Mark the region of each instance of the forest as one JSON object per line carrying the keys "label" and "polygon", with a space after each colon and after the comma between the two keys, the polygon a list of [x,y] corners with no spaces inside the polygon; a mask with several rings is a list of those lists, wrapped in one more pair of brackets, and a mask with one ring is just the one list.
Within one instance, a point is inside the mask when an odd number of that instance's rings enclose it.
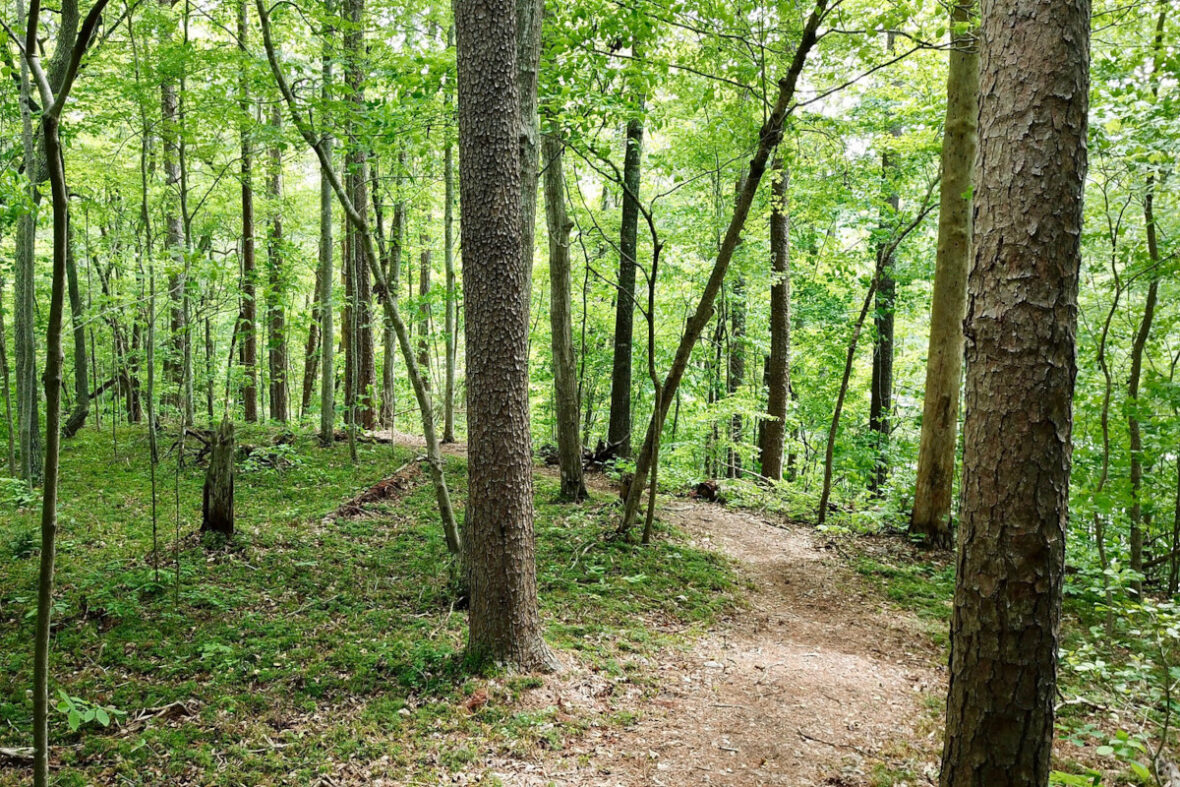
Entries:
{"label": "forest", "polygon": [[233,0],[0,0],[0,785],[772,785],[846,787],[1180,787],[1180,191],[1180,0]]}

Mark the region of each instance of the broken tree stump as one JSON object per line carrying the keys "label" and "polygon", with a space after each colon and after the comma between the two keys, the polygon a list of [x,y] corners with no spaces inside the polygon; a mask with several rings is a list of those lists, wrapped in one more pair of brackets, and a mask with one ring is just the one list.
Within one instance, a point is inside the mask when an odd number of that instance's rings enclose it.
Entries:
{"label": "broken tree stump", "polygon": [[204,484],[201,532],[213,532],[230,538],[234,532],[234,433],[232,421],[226,416],[212,436],[209,464]]}

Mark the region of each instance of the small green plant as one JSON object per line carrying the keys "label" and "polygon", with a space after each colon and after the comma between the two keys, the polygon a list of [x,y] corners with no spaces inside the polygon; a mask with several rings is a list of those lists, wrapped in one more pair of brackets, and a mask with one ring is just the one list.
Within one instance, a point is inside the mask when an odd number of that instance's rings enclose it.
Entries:
{"label": "small green plant", "polygon": [[59,700],[55,708],[66,716],[70,731],[77,731],[82,725],[95,722],[105,728],[109,726],[113,718],[124,716],[127,714],[111,705],[99,705],[78,697],[72,696],[60,688],[58,692]]}
{"label": "small green plant", "polygon": [[20,509],[32,506],[37,500],[37,496],[27,482],[18,478],[0,477],[0,502]]}

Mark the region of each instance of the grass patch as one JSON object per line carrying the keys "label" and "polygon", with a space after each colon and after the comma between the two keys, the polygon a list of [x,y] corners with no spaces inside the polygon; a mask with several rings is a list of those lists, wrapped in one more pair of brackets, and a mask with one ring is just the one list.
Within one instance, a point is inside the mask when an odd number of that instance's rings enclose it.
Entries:
{"label": "grass patch", "polygon": [[[478,768],[476,753],[523,753],[536,746],[556,747],[580,729],[576,722],[555,720],[553,710],[521,710],[516,701],[541,682],[530,676],[470,676],[462,668],[466,615],[452,610],[452,570],[426,478],[395,503],[379,506],[373,515],[337,521],[322,517],[414,456],[402,447],[362,444],[354,466],[344,445],[320,449],[311,435],[298,435],[285,468],[254,467],[237,476],[238,537],[225,546],[204,545],[192,534],[199,522],[203,467],[176,467],[174,455],[165,455],[159,469],[160,576],[153,569],[150,483],[145,432],[123,430],[116,459],[110,437],[89,430],[64,446],[51,691],[127,712],[123,727],[88,724],[71,733],[64,713],[50,719],[58,784],[198,784],[207,785],[305,783],[329,773],[340,779],[432,780],[452,771]],[[603,541],[617,504],[607,495],[580,506],[556,504],[557,480],[537,476],[538,577],[548,640],[619,682],[638,674],[634,657],[668,643],[735,604],[734,578],[724,559],[689,547],[676,533],[665,532],[652,548]],[[35,595],[37,510],[0,501],[0,585],[0,746],[27,746],[31,738],[31,646]],[[465,502],[465,463],[452,457],[447,469],[458,508]],[[135,721],[145,709],[185,702],[192,712]],[[180,496],[179,588],[173,561],[176,488]],[[480,687],[491,695],[485,706],[469,712],[463,701]],[[274,432],[242,427],[239,440],[263,444]],[[26,772],[0,768],[0,785],[21,784]]]}

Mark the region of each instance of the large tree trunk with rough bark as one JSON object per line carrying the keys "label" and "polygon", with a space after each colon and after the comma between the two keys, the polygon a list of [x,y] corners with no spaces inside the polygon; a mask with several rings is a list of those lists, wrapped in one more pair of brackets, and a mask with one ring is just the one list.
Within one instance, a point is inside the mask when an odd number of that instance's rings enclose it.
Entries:
{"label": "large tree trunk with rough bark", "polygon": [[790,260],[788,195],[789,191],[789,173],[777,156],[772,166],[775,177],[772,186],[770,232],[771,269],[772,275],[770,299],[770,350],[767,372],[768,399],[767,404],[768,419],[763,422],[760,435],[761,475],[777,482],[782,479],[786,418],[789,402],[790,380]]}
{"label": "large tree trunk with rough bark", "polygon": [[974,260],[968,283],[962,524],[951,632],[950,679],[941,786],[1046,785],[1054,737],[1054,713],[1069,486],[1082,205],[1086,167],[1090,10],[1089,0],[983,0],[981,16],[979,146],[976,162]]}
{"label": "large tree trunk with rough bark", "polygon": [[[469,460],[467,542],[476,546],[467,553],[470,600],[468,655],[473,662],[496,661],[527,670],[555,668],[555,660],[542,638],[537,599],[531,447],[528,402],[529,265],[522,253],[520,126],[517,74],[516,5],[512,0],[457,0],[454,7],[457,39],[461,222],[464,291],[467,317]],[[540,4],[533,2],[533,13],[540,15]]]}
{"label": "large tree trunk with rough bark", "polygon": [[914,502],[909,531],[935,548],[951,547],[952,492],[955,467],[963,345],[962,322],[966,307],[966,285],[970,259],[972,220],[972,170],[977,147],[978,73],[978,52],[975,29],[970,24],[977,0],[966,0],[951,7],[951,46],[947,84],[947,110],[941,159],[940,210],[922,422]]}
{"label": "large tree trunk with rough bark", "polygon": [[549,242],[550,316],[559,465],[561,482],[561,498],[571,501],[580,501],[588,496],[583,477],[582,448],[579,430],[578,382],[572,335],[570,253],[570,234],[573,224],[566,213],[564,176],[562,166],[563,142],[556,132],[548,132],[543,139],[545,206]]}

